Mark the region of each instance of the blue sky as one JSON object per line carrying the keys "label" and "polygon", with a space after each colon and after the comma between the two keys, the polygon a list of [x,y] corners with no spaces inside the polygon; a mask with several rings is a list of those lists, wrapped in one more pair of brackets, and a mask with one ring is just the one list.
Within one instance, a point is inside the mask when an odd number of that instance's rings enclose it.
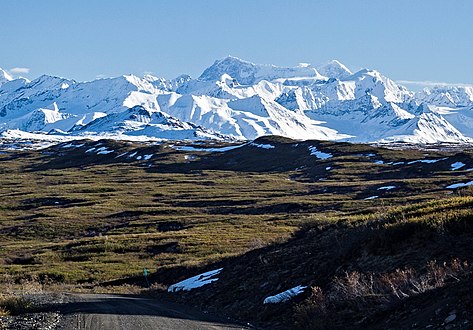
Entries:
{"label": "blue sky", "polygon": [[435,0],[285,0],[199,0],[83,0],[79,1],[49,0],[0,0],[1,23],[0,30],[0,66],[14,74],[34,78],[44,73],[57,75],[80,80],[91,80],[99,76],[115,76],[130,72],[139,75],[151,71],[154,75],[171,78],[185,72],[195,77],[216,60],[230,54],[257,63],[269,63],[282,66],[296,66],[300,61],[317,65],[332,59],[338,59],[354,70],[364,67],[376,69],[395,80],[444,82],[473,84],[473,25],[471,21],[473,1],[467,0],[445,1]]}

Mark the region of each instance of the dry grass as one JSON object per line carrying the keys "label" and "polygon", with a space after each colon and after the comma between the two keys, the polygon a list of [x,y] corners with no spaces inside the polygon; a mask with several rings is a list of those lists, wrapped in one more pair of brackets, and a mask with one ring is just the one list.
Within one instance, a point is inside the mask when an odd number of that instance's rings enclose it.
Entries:
{"label": "dry grass", "polygon": [[23,297],[15,296],[2,296],[0,299],[0,316],[4,316],[24,314],[31,310],[33,304],[29,300]]}
{"label": "dry grass", "polygon": [[317,286],[313,287],[309,298],[294,309],[298,325],[305,328],[326,328],[334,325],[332,316],[336,314],[355,314],[365,319],[382,310],[386,310],[402,300],[422,294],[435,289],[441,288],[449,283],[459,281],[472,274],[472,269],[468,262],[455,259],[448,263],[439,264],[434,261],[429,262],[421,272],[411,268],[396,269],[394,272],[377,274],[371,273],[362,273],[355,271],[347,273],[343,276],[335,277],[329,287],[324,290]]}

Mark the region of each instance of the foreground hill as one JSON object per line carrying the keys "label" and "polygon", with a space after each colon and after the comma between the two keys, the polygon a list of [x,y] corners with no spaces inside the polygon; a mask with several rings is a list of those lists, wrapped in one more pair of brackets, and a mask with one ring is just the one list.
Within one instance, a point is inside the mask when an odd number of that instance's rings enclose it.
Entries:
{"label": "foreground hill", "polygon": [[412,92],[376,71],[367,69],[353,72],[337,60],[316,68],[305,64],[290,68],[256,64],[230,56],[216,61],[195,79],[185,75],[169,80],[148,75],[141,77],[131,75],[85,82],[45,75],[31,81],[22,78],[14,79],[3,71],[0,83],[0,131],[11,137],[11,130],[65,136],[76,138],[96,136],[114,136],[123,139],[145,139],[156,138],[176,140],[227,139],[251,140],[264,135],[278,135],[296,139],[340,140],[353,142],[404,141],[415,143],[471,142],[473,137],[471,130],[473,123],[473,87],[464,86],[431,88],[418,93]]}
{"label": "foreground hill", "polygon": [[[149,286],[143,275],[143,267],[149,270],[148,281],[156,294],[227,314],[244,321],[272,328],[374,328],[448,325],[467,326],[471,319],[471,300],[468,293],[471,288],[471,195],[473,156],[472,151],[453,145],[441,145],[412,149],[407,145],[390,145],[391,149],[367,145],[321,141],[295,141],[281,137],[266,137],[245,143],[199,142],[146,143],[84,140],[63,143],[39,151],[9,150],[19,141],[3,141],[5,147],[0,156],[2,170],[0,190],[2,287],[18,283],[115,290],[120,285]],[[208,274],[182,284],[178,282],[204,273]],[[294,288],[285,301],[278,294]]]}

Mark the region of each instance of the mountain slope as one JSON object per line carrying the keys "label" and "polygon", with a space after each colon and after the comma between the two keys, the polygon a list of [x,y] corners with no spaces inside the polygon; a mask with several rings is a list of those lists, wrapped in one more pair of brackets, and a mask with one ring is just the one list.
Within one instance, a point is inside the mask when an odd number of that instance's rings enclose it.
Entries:
{"label": "mountain slope", "polygon": [[433,105],[450,107],[467,106],[473,105],[473,86],[440,86],[432,88],[427,88],[417,94],[417,98],[422,101]]}
{"label": "mountain slope", "polygon": [[204,139],[223,139],[221,135],[211,133],[195,125],[182,122],[179,120],[161,112],[153,112],[148,110],[142,106],[135,106],[120,113],[116,113],[95,119],[88,124],[81,127],[75,127],[75,133],[86,131],[87,132],[103,132],[116,133],[130,135],[140,135],[175,140]]}
{"label": "mountain slope", "polygon": [[[473,138],[473,87],[436,87],[415,94],[374,70],[364,69],[354,73],[336,59],[316,68],[304,63],[292,68],[256,64],[230,56],[216,61],[196,79],[183,75],[171,80],[147,75],[141,78],[133,75],[83,82],[45,75],[34,80],[14,79],[4,71],[0,70],[0,130],[17,129],[32,132],[55,133],[85,136],[89,134],[138,134],[155,138],[189,138],[193,139],[210,138],[254,139],[264,135],[279,135],[297,139],[346,140],[356,142],[391,141],[404,141],[424,143],[449,142],[470,143]],[[137,120],[130,120],[131,110],[136,108],[148,113]],[[157,120],[160,115],[171,121],[163,124]]]}

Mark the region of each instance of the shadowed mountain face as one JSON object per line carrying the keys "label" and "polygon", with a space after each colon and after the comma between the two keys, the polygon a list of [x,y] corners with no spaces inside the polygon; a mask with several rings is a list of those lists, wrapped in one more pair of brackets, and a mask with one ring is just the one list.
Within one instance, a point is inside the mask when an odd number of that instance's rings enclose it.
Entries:
{"label": "shadowed mountain face", "polygon": [[168,80],[147,75],[141,78],[131,75],[85,82],[44,75],[32,81],[13,79],[4,71],[0,71],[0,128],[4,136],[24,137],[24,132],[38,132],[42,134],[59,134],[69,136],[84,136],[102,134],[129,137],[200,140],[205,139],[253,139],[265,135],[278,135],[296,139],[344,140],[353,142],[400,141],[419,143],[452,142],[471,142],[473,122],[473,88],[464,86],[431,88],[415,94],[374,70],[363,69],[354,73],[340,62],[334,60],[317,68],[304,64],[290,68],[256,64],[233,57],[228,57],[216,61],[196,79],[186,76]]}

